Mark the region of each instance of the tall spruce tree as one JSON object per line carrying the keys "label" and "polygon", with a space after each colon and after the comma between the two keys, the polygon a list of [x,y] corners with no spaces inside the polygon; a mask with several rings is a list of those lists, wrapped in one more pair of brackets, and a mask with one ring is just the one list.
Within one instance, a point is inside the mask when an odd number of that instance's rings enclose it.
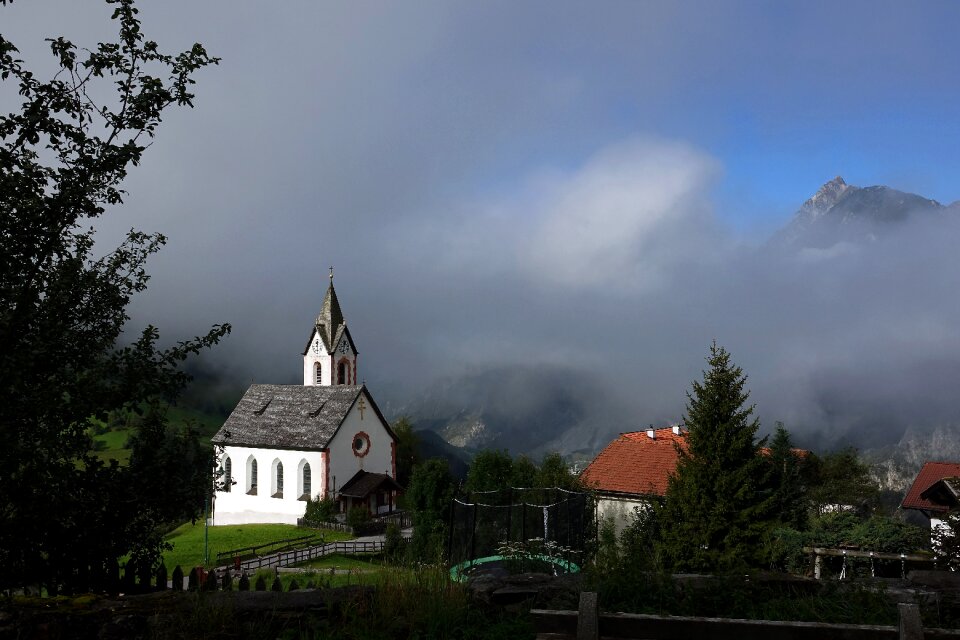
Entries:
{"label": "tall spruce tree", "polygon": [[770,475],[770,486],[774,504],[773,509],[780,524],[799,531],[805,529],[808,521],[808,502],[806,496],[806,488],[802,473],[802,459],[794,449],[789,433],[782,423],[778,422],[769,449]]}
{"label": "tall spruce tree", "polygon": [[693,381],[684,421],[687,428],[686,447],[678,447],[679,459],[675,474],[671,476],[663,503],[656,506],[657,519],[661,528],[658,544],[661,556],[671,569],[679,571],[722,572],[760,564],[760,539],[767,525],[773,500],[765,490],[770,465],[761,458],[759,449],[765,443],[756,439],[759,422],[753,415],[754,406],[746,404],[750,394],[745,389],[746,377],[740,368],[732,363],[728,352],[714,343],[710,349],[709,370],[703,372],[703,382]]}

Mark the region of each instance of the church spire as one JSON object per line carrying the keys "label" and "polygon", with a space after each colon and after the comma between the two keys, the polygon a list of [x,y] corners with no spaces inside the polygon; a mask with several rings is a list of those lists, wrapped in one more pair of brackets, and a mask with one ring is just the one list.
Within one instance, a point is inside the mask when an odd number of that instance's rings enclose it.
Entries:
{"label": "church spire", "polygon": [[319,314],[316,319],[316,325],[325,340],[327,348],[332,350],[335,346],[333,341],[337,334],[339,327],[344,324],[343,315],[335,291],[333,281],[333,267],[330,267],[330,282]]}

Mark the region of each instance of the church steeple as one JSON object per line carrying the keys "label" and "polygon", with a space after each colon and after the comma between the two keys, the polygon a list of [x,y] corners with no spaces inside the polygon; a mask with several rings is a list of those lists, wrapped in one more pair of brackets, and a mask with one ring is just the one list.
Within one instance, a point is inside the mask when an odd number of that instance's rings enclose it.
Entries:
{"label": "church steeple", "polygon": [[330,281],[320,310],[303,353],[304,365],[304,385],[349,385],[357,383],[357,352],[343,316],[333,283],[333,267],[330,267]]}
{"label": "church steeple", "polygon": [[315,324],[317,328],[322,334],[328,351],[332,351],[336,347],[334,341],[340,328],[344,323],[343,315],[338,301],[333,282],[333,268],[331,265],[329,277],[329,285],[319,314],[316,319]]}

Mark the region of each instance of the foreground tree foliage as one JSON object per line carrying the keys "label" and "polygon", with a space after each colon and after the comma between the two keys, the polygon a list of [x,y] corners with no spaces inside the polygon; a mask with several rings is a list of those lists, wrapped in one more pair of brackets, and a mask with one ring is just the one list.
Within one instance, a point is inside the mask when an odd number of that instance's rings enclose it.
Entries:
{"label": "foreground tree foliage", "polygon": [[440,560],[445,552],[451,503],[455,493],[455,481],[450,472],[448,462],[440,458],[431,458],[414,467],[410,482],[402,498],[404,508],[411,512],[414,530],[410,548],[412,559],[419,561],[434,562]]}
{"label": "foreground tree foliage", "polygon": [[[11,97],[20,94],[20,110],[0,117],[0,387],[0,567],[0,589],[42,584],[49,590],[88,588],[126,553],[140,562],[155,563],[161,546],[158,523],[197,516],[209,484],[210,455],[201,452],[191,432],[168,433],[160,401],[171,401],[189,380],[179,367],[188,356],[219,341],[230,330],[228,325],[215,326],[207,335],[162,350],[157,329],[149,325],[134,340],[123,334],[128,301],[146,287],[145,261],[164,244],[164,236],[132,231],[118,248],[97,258],[91,222],[124,199],[120,186],[130,166],[138,164],[167,107],[192,105],[193,72],[215,62],[200,45],[173,57],[160,52],[156,43],[144,39],[132,0],[107,0],[119,30],[119,41],[85,50],[62,38],[48,40],[60,70],[51,81],[42,81],[24,67],[15,45],[0,34],[0,88]],[[109,413],[147,410],[128,466],[107,465],[89,454],[91,421],[107,419]]]}
{"label": "foreground tree foliage", "polygon": [[688,449],[678,449],[679,457],[676,473],[671,476],[663,503],[656,505],[656,519],[660,527],[659,553],[669,567],[676,571],[727,571],[746,566],[758,566],[761,562],[760,544],[771,514],[772,500],[765,488],[769,481],[769,463],[759,454],[763,442],[756,439],[759,422],[752,416],[754,407],[746,404],[750,393],[744,390],[746,379],[741,368],[733,364],[727,351],[713,343],[708,360],[710,368],[704,373],[702,382],[693,382],[684,419],[688,432]]}
{"label": "foreground tree foliage", "polygon": [[830,452],[820,455],[811,455],[805,466],[804,470],[811,488],[809,495],[814,511],[819,514],[843,510],[853,510],[865,517],[876,510],[880,491],[876,482],[871,476],[869,465],[860,459],[855,449],[847,448],[838,451]]}

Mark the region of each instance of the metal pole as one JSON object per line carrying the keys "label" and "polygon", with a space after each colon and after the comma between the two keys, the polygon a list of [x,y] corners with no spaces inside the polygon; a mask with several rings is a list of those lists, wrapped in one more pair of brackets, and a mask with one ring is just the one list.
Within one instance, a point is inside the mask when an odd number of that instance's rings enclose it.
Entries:
{"label": "metal pole", "polygon": [[209,511],[209,502],[205,501],[204,533],[204,563],[206,566],[209,562],[208,539]]}

